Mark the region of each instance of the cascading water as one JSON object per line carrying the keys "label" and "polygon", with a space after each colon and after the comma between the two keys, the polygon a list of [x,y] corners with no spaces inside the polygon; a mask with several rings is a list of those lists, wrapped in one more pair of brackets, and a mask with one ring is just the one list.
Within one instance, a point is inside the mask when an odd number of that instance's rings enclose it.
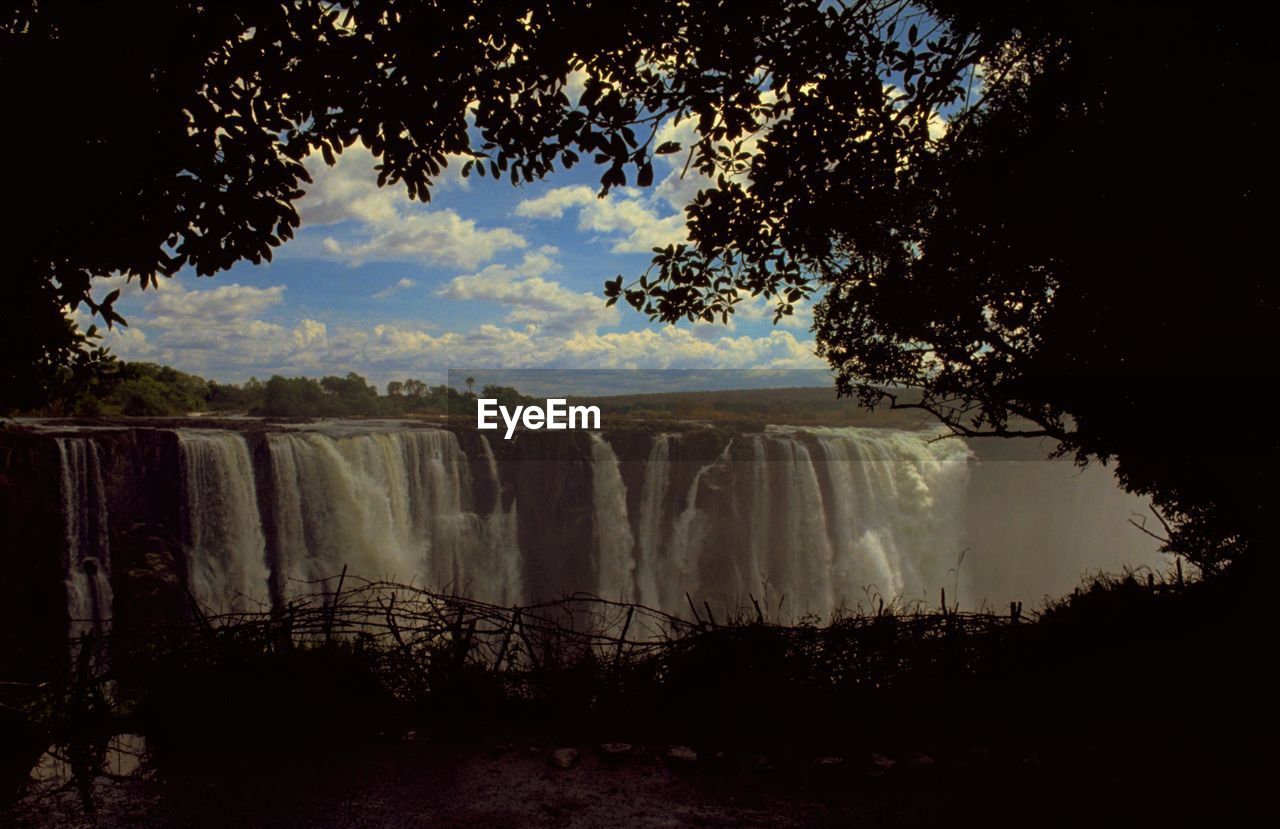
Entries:
{"label": "cascading water", "polygon": [[502,483],[497,460],[487,439],[481,435],[479,442],[486,462],[485,468],[489,483],[496,495],[492,509],[484,519],[483,571],[486,586],[482,597],[506,606],[523,600],[522,565],[517,538],[517,522],[516,505],[513,499],[509,508],[504,508],[502,501]]}
{"label": "cascading water", "polygon": [[596,545],[597,595],[609,599],[631,603],[635,598],[636,586],[635,577],[634,540],[628,519],[626,490],[620,471],[618,458],[611,447],[599,433],[591,433],[595,546]]}
{"label": "cascading water", "polygon": [[[934,434],[867,429],[811,429],[824,463],[819,464],[826,499],[833,583],[846,589],[877,588],[885,598],[914,595],[923,598],[926,591],[957,584],[957,572],[965,538],[965,501],[971,473],[971,452],[961,440],[933,440]],[[836,602],[853,597],[835,594]]]}
{"label": "cascading water", "polygon": [[[858,428],[775,428],[731,437],[697,430],[646,437],[631,433],[616,448],[600,433],[578,436],[587,458],[557,449],[546,463],[564,463],[555,476],[545,476],[529,457],[501,462],[484,435],[472,435],[470,458],[453,432],[400,423],[332,422],[247,437],[236,430],[177,429],[181,514],[166,520],[167,499],[153,501],[147,520],[169,524],[182,540],[181,574],[197,603],[215,613],[257,610],[305,593],[331,591],[344,565],[353,577],[412,583],[508,606],[582,591],[684,614],[687,591],[696,605],[751,612],[750,596],[773,618],[789,621],[811,613],[824,617],[842,605],[872,607],[878,597],[936,600],[938,587],[970,604],[992,596],[988,584],[1028,546],[1056,543],[1063,559],[1074,553],[1035,528],[1095,520],[1105,509],[1124,518],[1133,506],[1104,476],[1090,479],[1091,495],[1069,516],[1050,477],[1068,478],[1070,465],[976,463],[967,444],[921,432]],[[65,540],[64,571],[72,635],[104,626],[112,615],[107,491],[100,446],[112,439],[105,435],[58,439]],[[110,456],[123,470],[135,443],[121,439]],[[1011,505],[1029,481],[1040,489],[1026,504]],[[532,570],[557,564],[548,555],[571,555],[571,565],[559,570]],[[618,457],[642,438],[641,455],[625,464]],[[517,514],[528,510],[530,525],[517,535]],[[961,552],[972,545],[976,556],[960,568]],[[1067,588],[1085,565],[1061,578]],[[1002,513],[1017,513],[1015,526]]]}
{"label": "cascading water", "polygon": [[70,637],[74,639],[88,632],[103,632],[109,627],[113,600],[111,583],[108,514],[99,447],[89,438],[57,438],[60,460],[60,483],[65,529],[66,558],[64,562]]}
{"label": "cascading water", "polygon": [[265,609],[269,604],[267,581],[269,574],[265,558],[265,542],[259,512],[252,460],[245,439],[237,432],[214,430],[181,430],[178,434],[183,476],[183,545],[187,579],[191,595],[200,606],[216,614]]}
{"label": "cascading water", "polygon": [[[888,598],[917,596],[954,583],[956,562],[964,545],[964,503],[971,457],[964,444],[954,441],[931,442],[932,434],[844,428],[840,429],[771,429],[764,434],[736,437],[715,460],[698,468],[672,519],[665,518],[670,445],[678,436],[656,442],[646,474],[640,517],[642,559],[638,582],[651,587],[641,597],[666,611],[679,611],[687,593],[736,609],[750,596],[763,600],[773,613],[787,619],[809,614],[824,616],[840,605],[856,605],[872,591]],[[728,496],[706,491],[709,479],[727,480]]]}
{"label": "cascading water", "polygon": [[667,493],[670,481],[670,435],[657,435],[655,439],[645,466],[638,521],[637,599],[642,604],[657,607],[660,600],[658,580],[662,546],[665,534],[664,516]]}
{"label": "cascading water", "polygon": [[768,512],[772,523],[780,523],[782,532],[770,531],[772,545],[768,573],[773,573],[780,600],[786,597],[791,611],[806,614],[828,612],[834,605],[835,593],[857,588],[862,585],[837,585],[833,583],[831,571],[833,536],[855,531],[855,526],[845,525],[828,526],[826,519],[826,502],[819,484],[814,454],[806,444],[789,434],[772,437],[781,455],[770,470],[772,477],[780,477],[781,493],[770,492],[766,499],[775,505]]}
{"label": "cascading water", "polygon": [[481,518],[470,507],[471,490],[466,458],[452,432],[419,428],[351,434],[311,432],[268,436],[274,493],[275,548],[286,580],[285,594],[315,590],[315,583],[336,575],[345,566],[362,577],[424,583],[433,588],[505,603],[519,598],[518,553],[514,544],[514,514],[502,514]]}
{"label": "cascading water", "polygon": [[659,585],[658,606],[664,608],[678,607],[680,597],[698,592],[700,576],[698,562],[706,537],[709,522],[715,518],[698,507],[699,489],[705,474],[716,465],[725,463],[732,445],[730,443],[715,461],[700,467],[694,475],[682,503],[682,508],[675,518],[669,537],[665,559],[660,563],[651,558],[650,564],[660,566],[661,570],[650,575],[646,580]]}

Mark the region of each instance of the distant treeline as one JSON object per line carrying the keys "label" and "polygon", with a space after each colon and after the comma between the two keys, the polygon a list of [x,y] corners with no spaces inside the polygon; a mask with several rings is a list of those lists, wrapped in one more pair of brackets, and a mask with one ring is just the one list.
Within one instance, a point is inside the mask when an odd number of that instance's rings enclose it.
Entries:
{"label": "distant treeline", "polygon": [[358,373],[318,378],[273,376],[264,382],[254,377],[242,384],[224,384],[158,364],[143,362],[119,362],[82,396],[65,407],[30,414],[52,416],[139,416],[160,417],[213,412],[285,417],[307,417],[443,415],[467,408],[476,396],[493,397],[508,406],[531,401],[514,388],[494,385],[484,386],[476,395],[471,381],[465,391],[442,384],[433,386],[414,378],[388,382],[385,395]]}
{"label": "distant treeline", "polygon": [[[196,413],[231,413],[279,417],[336,417],[473,416],[476,397],[492,398],[510,408],[539,401],[510,386],[488,385],[478,388],[470,377],[464,389],[409,378],[388,382],[383,393],[358,373],[317,378],[273,376],[265,381],[253,378],[242,384],[219,383],[163,365],[144,362],[118,362],[77,399],[55,409],[27,413],[45,416],[131,416],[170,417]],[[573,397],[571,402],[599,405],[606,422],[622,420],[656,421],[682,420],[758,426],[764,424],[821,425],[863,425],[913,428],[927,419],[916,410],[892,411],[884,407],[870,414],[852,399],[837,397],[833,388],[795,387],[791,388],[665,392],[594,397]]]}
{"label": "distant treeline", "polygon": [[[833,426],[866,425],[912,428],[930,420],[916,410],[890,410],[884,405],[872,413],[860,407],[854,398],[838,397],[833,387],[789,387],[783,388],[667,392],[619,395],[584,398],[585,402],[600,406],[605,418],[618,417],[640,420],[684,420],[723,423],[813,425]],[[918,395],[905,391],[900,398],[905,402],[918,399]]]}

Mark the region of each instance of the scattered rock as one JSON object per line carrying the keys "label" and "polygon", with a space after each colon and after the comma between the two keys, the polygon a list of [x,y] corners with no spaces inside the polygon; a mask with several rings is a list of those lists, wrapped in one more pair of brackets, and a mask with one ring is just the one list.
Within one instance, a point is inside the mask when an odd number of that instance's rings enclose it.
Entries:
{"label": "scattered rock", "polygon": [[929,755],[919,752],[914,752],[903,759],[903,765],[908,768],[917,769],[923,769],[936,765],[935,759]]}
{"label": "scattered rock", "polygon": [[567,769],[575,765],[579,757],[579,753],[577,749],[569,747],[556,749],[550,756],[549,761],[552,765],[563,769]]}
{"label": "scattered rock", "polygon": [[677,745],[669,747],[665,755],[666,760],[679,763],[692,763],[696,761],[698,757],[697,752],[688,746]]}
{"label": "scattered rock", "polygon": [[599,745],[599,752],[604,758],[614,760],[620,760],[632,754],[634,748],[631,744],[623,742],[606,742]]}
{"label": "scattered rock", "polygon": [[767,755],[760,753],[753,753],[742,758],[739,764],[739,768],[743,771],[752,771],[761,770],[767,768],[769,762]]}
{"label": "scattered rock", "polygon": [[497,758],[512,753],[516,748],[509,742],[497,740],[491,740],[486,743],[486,747],[490,756]]}
{"label": "scattered rock", "polygon": [[896,765],[896,761],[892,758],[881,754],[871,754],[870,761],[872,774],[882,774],[890,770]]}
{"label": "scattered rock", "polygon": [[843,757],[833,756],[823,756],[815,759],[814,763],[816,766],[829,767],[838,766],[844,764],[845,761]]}
{"label": "scattered rock", "polygon": [[716,769],[728,770],[736,769],[736,758],[727,752],[720,750],[715,752],[708,757],[704,755],[703,760]]}

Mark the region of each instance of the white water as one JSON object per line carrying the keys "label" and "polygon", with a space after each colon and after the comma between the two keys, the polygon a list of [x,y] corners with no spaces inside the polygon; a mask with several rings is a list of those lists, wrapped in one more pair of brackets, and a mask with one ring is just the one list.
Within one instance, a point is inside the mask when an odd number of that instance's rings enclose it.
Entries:
{"label": "white water", "polygon": [[113,597],[110,576],[110,559],[108,514],[99,447],[88,438],[57,438],[60,460],[60,486],[63,508],[66,550],[64,564],[69,636],[74,639],[87,632],[103,632],[109,628]]}
{"label": "white water", "polygon": [[599,433],[591,432],[590,436],[592,444],[592,457],[594,525],[598,582],[596,592],[600,597],[629,603],[635,600],[635,560],[633,556],[634,541],[627,512],[627,497],[618,459],[612,448]]}
{"label": "white water", "polygon": [[670,479],[670,465],[669,458],[671,435],[657,435],[646,463],[640,506],[641,510],[638,522],[638,556],[637,587],[638,601],[646,606],[657,607],[660,601],[658,580],[662,559],[662,548],[666,526],[664,521],[665,505]]}
{"label": "white water", "polygon": [[731,448],[730,443],[716,460],[699,468],[692,479],[670,533],[665,559],[660,562],[651,558],[648,563],[655,571],[647,575],[647,580],[659,586],[657,607],[676,608],[686,593],[698,595],[700,586],[698,561],[703,549],[709,524],[717,518],[732,517],[710,515],[700,509],[697,502],[701,483],[705,474],[716,465],[724,464]]}
{"label": "white water", "polygon": [[[959,441],[930,442],[933,435],[866,429],[772,429],[765,434],[738,437],[748,444],[736,453],[732,444],[716,460],[698,469],[673,521],[661,517],[659,491],[670,475],[666,458],[670,445],[663,445],[647,470],[643,509],[655,511],[639,516],[642,540],[662,538],[642,560],[639,584],[653,586],[650,601],[673,613],[686,603],[684,592],[730,611],[746,609],[748,597],[755,597],[776,616],[791,620],[807,614],[825,616],[838,606],[872,606],[877,598],[931,599],[942,586],[953,590],[958,583],[956,567],[964,547],[966,494],[970,471],[970,453]],[[712,471],[730,482],[732,507],[704,508],[699,502]]]}
{"label": "white water", "polygon": [[825,462],[820,469],[829,479],[828,515],[831,526],[832,577],[836,601],[864,598],[853,594],[864,586],[888,599],[900,597],[930,599],[943,586],[955,593],[961,556],[965,546],[965,506],[971,471],[971,451],[959,440],[932,441],[934,435],[878,430],[814,430]]}
{"label": "white water", "polygon": [[[503,603],[515,601],[520,596],[519,557],[514,541],[515,515],[497,508],[491,516],[479,516],[470,508],[471,486],[466,458],[451,431],[402,429],[361,434],[330,434],[315,432],[271,435],[268,440],[273,476],[276,547],[286,580],[286,595],[314,590],[316,583],[337,575],[345,567],[362,578],[400,581]],[[497,471],[490,451],[489,475]]]}
{"label": "white water", "polygon": [[481,435],[479,439],[485,459],[489,481],[497,494],[494,506],[485,520],[485,540],[484,551],[487,563],[484,569],[487,586],[483,596],[496,603],[507,605],[518,603],[523,599],[522,564],[517,538],[518,526],[516,504],[513,500],[509,508],[504,509],[502,502],[501,476],[497,462],[488,439]]}
{"label": "white water", "polygon": [[[655,436],[642,470],[626,478],[614,449],[601,434],[590,434],[589,480],[564,491],[589,492],[587,567],[569,571],[585,583],[543,585],[559,594],[583,591],[687,614],[685,594],[722,612],[753,611],[749,596],[758,600],[771,618],[825,617],[840,606],[873,608],[879,598],[937,602],[940,587],[970,608],[991,595],[992,586],[1037,595],[1005,578],[1027,550],[1050,544],[1061,561],[1060,590],[1068,590],[1090,559],[1068,541],[1118,535],[1133,503],[1102,475],[1083,479],[1094,497],[1065,499],[1069,464],[976,464],[964,442],[891,429],[773,429],[735,437],[713,460],[685,461],[697,445],[677,434]],[[511,496],[523,467],[500,464],[487,440],[478,437],[478,457],[468,459],[453,432],[365,422],[330,424],[267,435],[256,469],[244,436],[233,431],[179,429],[183,512],[181,523],[188,586],[197,602],[216,613],[258,609],[299,594],[329,589],[345,565],[352,576],[400,581],[507,605],[552,597],[528,595],[524,574],[545,552],[520,549],[516,512],[528,510],[549,516],[525,542],[560,551],[569,528],[555,522],[582,520],[579,505],[558,504],[551,492],[519,505]],[[65,520],[67,596],[73,635],[109,620],[111,595],[106,488],[97,444],[89,438],[59,438]],[[475,496],[481,486],[495,494],[492,505],[478,511]],[[1114,530],[1096,523],[1104,511]]]}
{"label": "white water", "polygon": [[181,456],[184,512],[183,517],[183,544],[189,590],[194,600],[203,608],[215,614],[264,609],[269,606],[265,541],[260,518],[252,461],[245,439],[237,432],[216,430],[182,430],[177,433]]}

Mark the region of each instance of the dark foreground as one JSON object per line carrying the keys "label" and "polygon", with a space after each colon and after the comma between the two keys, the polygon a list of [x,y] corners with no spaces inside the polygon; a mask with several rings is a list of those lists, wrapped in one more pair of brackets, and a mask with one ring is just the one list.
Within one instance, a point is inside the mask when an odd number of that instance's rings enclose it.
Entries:
{"label": "dark foreground", "polygon": [[991,825],[1167,824],[1179,825],[1244,816],[1258,784],[1186,781],[1187,769],[1133,767],[1125,756],[1009,756],[987,748],[892,757],[876,755],[855,758],[724,754],[691,756],[680,748],[632,748],[617,755],[599,747],[579,747],[572,761],[564,746],[528,742],[479,746],[442,745],[411,736],[400,743],[307,757],[270,769],[221,769],[160,779],[153,771],[119,781],[100,779],[95,788],[97,816],[86,815],[73,790],[26,797],[6,816],[16,829],[52,827],[432,827],[771,827]]}
{"label": "dark foreground", "polygon": [[[758,619],[686,627],[671,639],[629,650],[587,634],[528,620],[484,627],[486,608],[452,608],[418,648],[398,623],[388,637],[395,647],[327,640],[334,613],[322,611],[322,640],[304,649],[256,621],[180,637],[158,656],[117,648],[113,702],[95,694],[101,683],[71,683],[63,697],[33,697],[8,734],[29,734],[34,756],[1,746],[19,769],[29,768],[42,745],[97,745],[100,734],[141,733],[148,747],[142,767],[128,776],[101,756],[66,784],[20,784],[0,823],[23,827],[571,827],[626,826],[780,827],[984,825],[1220,825],[1257,810],[1275,780],[1275,694],[1268,587],[1275,580],[1254,571],[1195,585],[1136,578],[1099,580],[1028,620],[976,614],[888,612],[817,627],[779,627]],[[487,663],[479,658],[484,641],[494,642],[501,655]],[[343,610],[360,608],[357,592]]]}

